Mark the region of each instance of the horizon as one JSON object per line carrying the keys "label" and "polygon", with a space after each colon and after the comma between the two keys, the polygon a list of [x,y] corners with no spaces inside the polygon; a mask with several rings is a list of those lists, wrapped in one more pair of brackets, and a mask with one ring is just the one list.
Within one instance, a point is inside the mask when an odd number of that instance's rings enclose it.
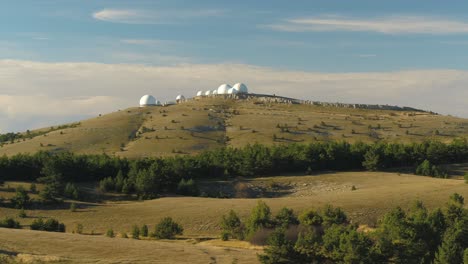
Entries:
{"label": "horizon", "polygon": [[30,0],[20,2],[9,1],[0,12],[1,31],[0,42],[0,133],[15,132],[76,121],[138,105],[138,101],[143,94],[151,94],[161,101],[172,101],[179,93],[192,98],[198,90],[213,90],[223,83],[245,82],[252,93],[264,93],[315,101],[406,106],[458,117],[468,118],[468,66],[465,62],[468,58],[468,20],[465,16],[468,4],[461,1],[454,1],[449,5],[436,1],[425,1],[424,5],[405,1],[378,3],[371,1],[298,1],[293,4],[272,0],[267,6],[261,1],[220,2],[207,0],[195,3],[180,1],[104,1],[94,2],[45,0],[40,3]]}

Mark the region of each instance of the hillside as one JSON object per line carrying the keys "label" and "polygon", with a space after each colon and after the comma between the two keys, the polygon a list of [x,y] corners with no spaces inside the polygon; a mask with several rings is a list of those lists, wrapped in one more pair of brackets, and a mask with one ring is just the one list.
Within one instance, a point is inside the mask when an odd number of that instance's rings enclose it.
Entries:
{"label": "hillside", "polygon": [[381,140],[400,143],[417,142],[432,138],[448,143],[455,138],[468,136],[468,119],[440,115],[411,109],[401,110],[387,110],[337,107],[330,104],[295,104],[275,103],[252,99],[240,100],[217,98],[203,98],[199,100],[191,100],[177,105],[140,108],[130,108],[72,124],[26,132],[22,134],[24,138],[4,143],[0,150],[0,155],[11,155],[19,153],[30,153],[42,150],[51,151],[70,151],[78,153],[103,153],[133,158],[139,157],[197,153],[204,150],[225,146],[240,147],[250,143],[274,144],[303,143],[335,140],[373,142]]}

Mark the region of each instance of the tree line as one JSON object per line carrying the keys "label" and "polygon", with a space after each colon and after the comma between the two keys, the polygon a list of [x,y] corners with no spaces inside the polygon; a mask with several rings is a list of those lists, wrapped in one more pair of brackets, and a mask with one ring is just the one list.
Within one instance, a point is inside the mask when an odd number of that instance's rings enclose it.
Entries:
{"label": "tree line", "polygon": [[79,196],[78,192],[73,184],[78,182],[103,181],[100,185],[112,191],[127,193],[136,193],[144,197],[153,197],[163,192],[172,192],[182,187],[186,193],[191,193],[190,180],[238,176],[252,177],[256,176],[277,175],[283,173],[309,173],[322,170],[377,170],[408,166],[415,167],[427,160],[432,164],[463,162],[468,160],[468,143],[466,139],[457,139],[448,144],[437,141],[428,141],[421,143],[405,144],[380,142],[376,144],[336,142],[266,146],[258,144],[248,145],[242,148],[221,148],[204,152],[194,156],[180,155],[174,157],[144,158],[133,160],[106,155],[83,155],[66,152],[62,153],[38,152],[34,154],[18,154],[10,157],[4,156],[0,157],[0,182],[7,180],[43,182],[48,185],[43,195],[46,199],[62,196],[66,193],[70,196]]}

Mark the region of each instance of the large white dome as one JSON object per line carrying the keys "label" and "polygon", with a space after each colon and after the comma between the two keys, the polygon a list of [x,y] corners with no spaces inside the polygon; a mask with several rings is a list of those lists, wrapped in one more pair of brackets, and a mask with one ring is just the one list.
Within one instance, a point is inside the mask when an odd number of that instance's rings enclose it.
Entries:
{"label": "large white dome", "polygon": [[176,97],[176,101],[181,101],[185,100],[185,97],[183,95],[179,95]]}
{"label": "large white dome", "polygon": [[237,92],[239,93],[248,93],[248,89],[246,85],[242,83],[237,83],[232,87],[234,88],[239,91]]}
{"label": "large white dome", "polygon": [[151,106],[153,106],[157,104],[156,101],[155,97],[154,97],[151,95],[144,95],[140,100],[140,107]]}
{"label": "large white dome", "polygon": [[209,96],[211,93],[211,91],[206,91],[205,94],[205,96]]}
{"label": "large white dome", "polygon": [[228,94],[228,90],[232,87],[228,84],[223,84],[219,86],[217,90],[217,94]]}
{"label": "large white dome", "polygon": [[202,91],[198,91],[196,95],[197,96],[203,96],[203,92]]}
{"label": "large white dome", "polygon": [[237,89],[233,87],[234,88],[230,88],[228,91],[228,94],[237,94],[238,92],[238,90]]}

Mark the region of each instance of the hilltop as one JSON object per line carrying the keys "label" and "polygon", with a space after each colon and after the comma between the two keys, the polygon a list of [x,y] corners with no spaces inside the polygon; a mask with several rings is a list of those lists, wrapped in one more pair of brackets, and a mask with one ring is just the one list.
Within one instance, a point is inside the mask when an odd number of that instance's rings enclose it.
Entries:
{"label": "hilltop", "polygon": [[468,119],[440,115],[411,108],[403,108],[388,106],[366,105],[334,104],[302,101],[281,97],[269,96],[247,97],[242,100],[218,97],[201,98],[197,100],[188,100],[182,103],[168,106],[134,107],[74,123],[25,132],[18,135],[13,140],[3,141],[0,154],[13,155],[19,153],[32,153],[43,150],[56,152],[67,151],[88,154],[106,154],[132,158],[181,154],[194,154],[202,151],[226,146],[239,147],[254,143],[260,143],[265,145],[335,141],[361,142],[372,142],[381,141],[407,143],[434,139],[444,142],[450,142],[455,138],[468,136]]}

